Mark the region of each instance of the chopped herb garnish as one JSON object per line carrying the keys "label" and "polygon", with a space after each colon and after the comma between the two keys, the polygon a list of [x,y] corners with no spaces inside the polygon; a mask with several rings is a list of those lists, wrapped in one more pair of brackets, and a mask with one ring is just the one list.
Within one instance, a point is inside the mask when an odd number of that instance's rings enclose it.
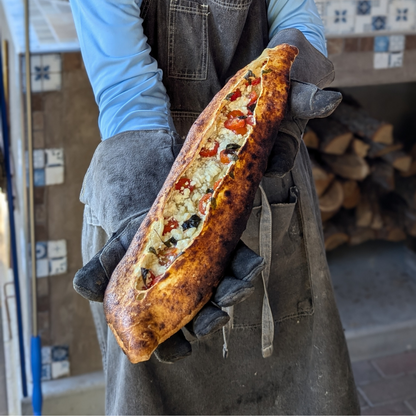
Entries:
{"label": "chopped herb garnish", "polygon": [[153,254],[157,256],[157,253],[154,247],[150,247],[148,251]]}
{"label": "chopped herb garnish", "polygon": [[202,220],[198,215],[192,215],[189,219],[182,224],[183,231],[191,228],[197,228]]}
{"label": "chopped herb garnish", "polygon": [[226,149],[227,150],[237,150],[241,148],[241,146],[237,144],[233,143],[229,144],[227,144]]}
{"label": "chopped herb garnish", "polygon": [[231,161],[236,162],[238,160],[238,156],[234,153],[230,153],[229,152],[228,157]]}
{"label": "chopped herb garnish", "polygon": [[176,245],[178,241],[173,237],[170,238],[170,239],[164,242],[165,246],[169,248],[172,246],[176,246]]}
{"label": "chopped herb garnish", "polygon": [[271,69],[264,69],[266,70],[262,70],[261,74],[262,72],[262,75],[265,74],[272,72]]}
{"label": "chopped herb garnish", "polygon": [[253,113],[256,107],[256,104],[258,103],[254,103],[246,107],[252,112]]}
{"label": "chopped herb garnish", "polygon": [[226,100],[230,100],[231,98],[234,94],[234,92],[230,93],[225,97]]}
{"label": "chopped herb garnish", "polygon": [[217,205],[216,200],[213,196],[210,200],[211,206],[213,209],[216,209]]}
{"label": "chopped herb garnish", "polygon": [[208,188],[206,192],[206,194],[210,194],[214,193],[214,189],[210,188]]}
{"label": "chopped herb garnish", "polygon": [[250,77],[254,77],[255,79],[255,74],[250,70],[249,69],[247,73],[244,77],[247,81]]}

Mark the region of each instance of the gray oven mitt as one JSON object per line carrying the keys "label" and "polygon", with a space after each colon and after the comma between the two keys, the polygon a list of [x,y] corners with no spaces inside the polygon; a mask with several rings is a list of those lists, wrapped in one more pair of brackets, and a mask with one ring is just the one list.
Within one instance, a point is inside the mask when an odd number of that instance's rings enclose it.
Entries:
{"label": "gray oven mitt", "polygon": [[270,41],[268,47],[272,48],[280,44],[286,43],[295,46],[299,49],[299,54],[295,60],[291,70],[291,92],[286,116],[281,125],[269,161],[266,176],[275,176],[282,177],[293,168],[294,163],[305,128],[309,119],[327,117],[336,109],[342,99],[342,95],[338,92],[321,90],[330,85],[334,79],[335,75],[333,64],[306,39],[302,32],[296,29],[286,29],[277,33]]}
{"label": "gray oven mitt", "polygon": [[[97,221],[97,225],[102,227],[110,238],[102,249],[82,268],[75,275],[73,284],[76,291],[90,301],[102,302],[107,285],[113,271],[124,255],[141,223],[157,196],[181,147],[181,140],[176,133],[163,130],[157,131],[133,131],[120,134],[102,142],[97,148],[85,177],[81,194],[81,201],[89,207]],[[195,318],[191,326],[193,334],[200,338],[220,328],[228,322],[229,316],[220,307],[231,306],[246,299],[254,290],[253,281],[260,273],[264,267],[264,260],[240,242],[230,260],[230,265],[227,274],[218,287],[210,303],[203,308]],[[160,346],[154,355],[164,362],[172,362],[190,354],[191,348],[181,331]]]}

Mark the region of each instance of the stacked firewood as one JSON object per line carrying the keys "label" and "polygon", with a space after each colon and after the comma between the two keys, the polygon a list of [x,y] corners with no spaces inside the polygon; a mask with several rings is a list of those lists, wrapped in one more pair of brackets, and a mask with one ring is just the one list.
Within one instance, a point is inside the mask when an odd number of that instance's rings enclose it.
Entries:
{"label": "stacked firewood", "polygon": [[403,144],[394,138],[392,125],[369,116],[361,107],[343,102],[329,118],[310,121],[304,136],[304,140],[308,148],[312,164],[312,172],[317,191],[324,229],[326,250],[331,250],[345,243],[355,245],[371,239],[381,239],[391,241],[402,241],[408,236],[416,237],[416,145],[410,149],[405,149]]}

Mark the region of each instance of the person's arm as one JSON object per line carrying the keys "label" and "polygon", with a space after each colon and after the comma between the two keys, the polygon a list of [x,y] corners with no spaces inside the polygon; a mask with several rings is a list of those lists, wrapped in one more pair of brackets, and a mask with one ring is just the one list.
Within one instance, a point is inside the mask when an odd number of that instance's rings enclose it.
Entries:
{"label": "person's arm", "polygon": [[158,68],[157,63],[150,55],[150,49],[143,31],[140,9],[141,0],[70,0],[84,62],[100,113],[99,118],[99,127],[103,141],[119,133],[134,130],[143,130],[174,129],[169,110],[169,99],[162,81],[162,71]]}
{"label": "person's arm", "polygon": [[322,53],[327,56],[326,44],[323,23],[320,17],[316,6],[314,0],[268,0],[268,9],[269,37],[271,40],[280,30],[292,28],[300,30],[311,44]]}

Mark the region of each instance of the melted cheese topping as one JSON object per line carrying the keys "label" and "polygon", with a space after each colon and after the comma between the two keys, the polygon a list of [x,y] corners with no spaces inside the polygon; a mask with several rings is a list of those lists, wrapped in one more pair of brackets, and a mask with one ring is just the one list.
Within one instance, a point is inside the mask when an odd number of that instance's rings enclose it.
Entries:
{"label": "melted cheese topping", "polygon": [[[219,186],[221,181],[238,158],[238,152],[245,142],[255,124],[255,106],[261,91],[260,72],[260,66],[253,72],[249,71],[232,93],[227,96],[225,103],[215,123],[214,129],[210,136],[205,140],[204,147],[175,185],[175,189],[168,199],[163,212],[164,224],[152,224],[152,234],[146,250],[146,254],[139,265],[140,275],[137,280],[136,289],[141,290],[146,290],[153,286],[173,262],[191,243],[201,230],[205,219],[210,209],[214,209],[216,202],[212,195],[215,193],[215,188]],[[233,129],[237,124],[239,128]]]}

